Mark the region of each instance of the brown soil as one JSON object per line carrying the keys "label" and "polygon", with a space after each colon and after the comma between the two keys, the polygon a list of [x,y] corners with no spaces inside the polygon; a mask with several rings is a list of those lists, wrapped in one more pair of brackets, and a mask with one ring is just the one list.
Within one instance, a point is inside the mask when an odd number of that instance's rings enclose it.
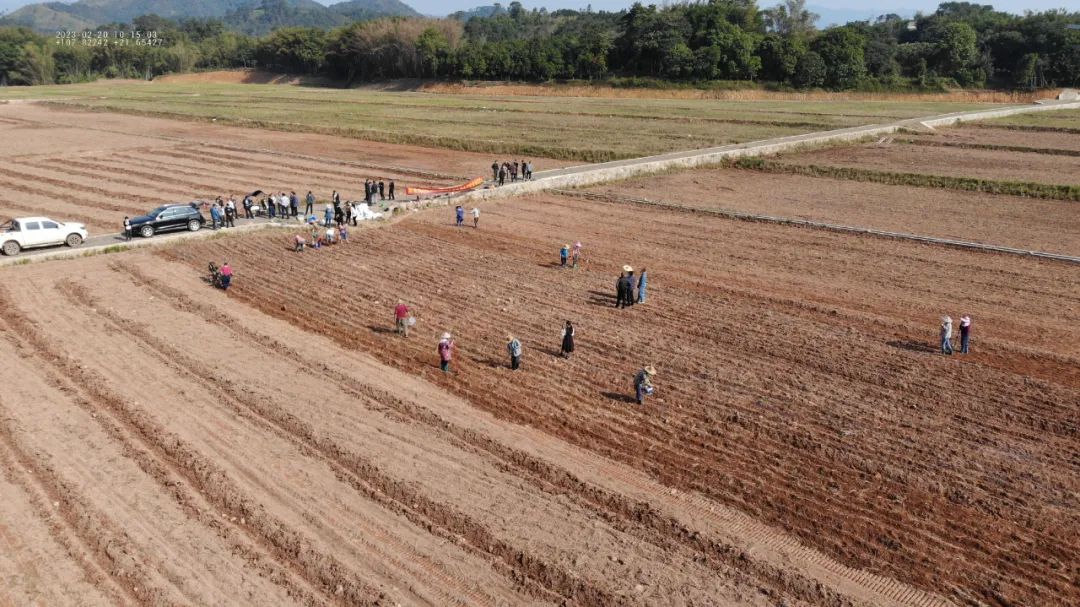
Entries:
{"label": "brown soil", "polygon": [[[1080,369],[1080,276],[1072,265],[727,220],[556,196],[484,206],[480,230],[453,228],[448,213],[425,213],[384,229],[364,231],[347,246],[289,256],[283,234],[203,243],[168,252],[197,271],[209,259],[228,257],[242,275],[230,297],[309,331],[327,333],[342,346],[368,352],[509,422],[525,424],[646,472],[677,491],[697,492],[786,530],[842,561],[957,598],[997,604],[1068,605],[1080,598],[1075,581],[1080,480],[1068,455],[1076,450]],[[973,315],[976,329],[973,354],[948,358],[934,353],[937,318],[944,313]],[[623,312],[612,308],[616,267],[647,264],[651,278],[649,303]],[[417,307],[420,325],[408,341],[386,333],[388,311],[399,296]],[[658,365],[658,395],[642,408],[627,402],[632,374],[646,362]],[[435,365],[434,340],[444,330],[453,331],[460,345],[453,376],[442,376]],[[578,272],[560,271],[555,260],[563,240],[584,240],[589,262]],[[557,357],[559,328],[566,317],[577,321],[579,350],[569,362]],[[518,334],[526,345],[525,371],[507,370],[503,335]],[[311,279],[315,267],[336,269],[324,279]]]}
{"label": "brown soil", "polygon": [[[59,110],[28,104],[4,105],[0,133],[7,144],[1,152],[8,157],[0,169],[0,187],[11,204],[5,205],[3,215],[55,215],[59,220],[84,222],[95,232],[116,230],[124,215],[139,215],[159,204],[232,195],[239,196],[257,189],[304,193],[310,189],[323,201],[336,189],[346,199],[361,199],[364,179],[395,180],[400,195],[407,186],[429,187],[455,184],[490,172],[491,156],[371,142],[319,135],[283,133],[148,118]],[[538,169],[565,166],[558,162],[536,161]]]}
{"label": "brown soil", "polygon": [[701,169],[627,181],[591,188],[596,193],[671,203],[693,207],[726,209],[758,214],[811,220],[1065,254],[1080,255],[1080,217],[1073,202],[1057,201],[870,183],[730,169]]}
{"label": "brown soil", "polygon": [[874,143],[833,148],[783,156],[781,160],[788,163],[859,168],[890,172],[981,178],[990,180],[1068,185],[1080,185],[1080,158],[1033,153],[975,149],[957,149],[908,145],[901,143]]}
{"label": "brown soil", "polygon": [[206,83],[227,84],[266,84],[315,85],[330,84],[330,80],[322,78],[305,77],[283,74],[278,74],[252,69],[242,69],[240,70],[227,70],[166,75],[155,78],[154,82],[177,84],[182,83],[202,84]]}
{"label": "brown soil", "polygon": [[1080,137],[1070,133],[1040,132],[1031,132],[1015,129],[992,128],[980,125],[976,126],[972,125],[964,128],[943,129],[932,135],[923,135],[918,138],[933,141],[942,141],[951,143],[1014,146],[1042,149],[1080,151]]}

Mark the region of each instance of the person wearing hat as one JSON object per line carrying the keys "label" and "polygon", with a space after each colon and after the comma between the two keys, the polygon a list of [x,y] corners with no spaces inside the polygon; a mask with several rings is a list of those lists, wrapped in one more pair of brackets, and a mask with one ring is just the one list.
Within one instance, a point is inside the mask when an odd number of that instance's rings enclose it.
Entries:
{"label": "person wearing hat", "polygon": [[947,314],[941,318],[940,334],[941,348],[942,354],[946,355],[950,355],[954,352],[951,344],[952,330],[952,320]]}
{"label": "person wearing hat", "polygon": [[577,241],[573,247],[571,268],[576,269],[579,261],[580,261],[582,244],[580,241]]}
{"label": "person wearing hat", "polygon": [[626,293],[627,280],[625,270],[617,280],[616,286],[617,296],[615,307],[618,308],[622,308]]}
{"label": "person wearing hat", "polygon": [[451,359],[455,345],[453,340],[451,334],[447,332],[442,335],[438,345],[438,352],[440,359],[440,368],[445,373],[449,373]]}
{"label": "person wearing hat", "polygon": [[638,372],[634,380],[637,404],[644,405],[645,396],[652,394],[654,390],[652,381],[656,374],[655,366],[647,365]]}
{"label": "person wearing hat", "polygon": [[616,307],[624,308],[632,304],[632,300],[634,296],[633,289],[633,269],[630,265],[623,266],[623,272],[617,284],[617,300]]}
{"label": "person wearing hat", "polygon": [[960,353],[965,354],[969,353],[969,342],[971,322],[972,322],[970,316],[965,315],[960,318]]}
{"label": "person wearing hat", "polygon": [[520,341],[511,334],[507,334],[507,349],[510,355],[511,361],[511,370],[519,370],[522,351],[522,345]]}
{"label": "person wearing hat", "polygon": [[626,265],[627,271],[627,291],[624,303],[628,306],[633,306],[636,302],[636,288],[637,281],[634,275],[634,271],[632,267]]}
{"label": "person wearing hat", "polygon": [[565,268],[570,254],[570,244],[564,244],[560,250],[560,266]]}

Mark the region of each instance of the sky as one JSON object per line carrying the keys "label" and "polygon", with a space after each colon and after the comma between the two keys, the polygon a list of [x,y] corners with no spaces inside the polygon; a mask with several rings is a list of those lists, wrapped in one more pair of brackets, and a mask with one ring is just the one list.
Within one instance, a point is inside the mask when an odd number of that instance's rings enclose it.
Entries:
{"label": "sky", "polygon": [[[910,16],[917,11],[932,12],[940,2],[933,0],[887,0],[883,2],[860,2],[856,0],[811,0],[808,4],[827,21],[832,20],[862,19],[880,14],[893,13]],[[999,10],[1021,13],[1025,10],[1043,10],[1059,8],[1067,8],[1074,11],[1080,11],[1080,0],[974,0],[980,4],[991,4]],[[492,5],[494,0],[403,0],[423,14],[442,16],[454,11],[471,9],[479,5]],[[524,0],[522,4],[528,8],[538,7],[583,9],[590,3],[594,10],[618,10],[629,6],[633,0]],[[0,0],[0,11],[7,12],[32,2],[28,0]],[[777,4],[779,0],[758,0],[759,7],[767,7]],[[664,4],[663,0],[641,0],[645,4]],[[325,4],[332,4],[337,0],[318,0]],[[508,5],[511,0],[502,0],[503,6]],[[822,26],[831,24],[823,21]]]}

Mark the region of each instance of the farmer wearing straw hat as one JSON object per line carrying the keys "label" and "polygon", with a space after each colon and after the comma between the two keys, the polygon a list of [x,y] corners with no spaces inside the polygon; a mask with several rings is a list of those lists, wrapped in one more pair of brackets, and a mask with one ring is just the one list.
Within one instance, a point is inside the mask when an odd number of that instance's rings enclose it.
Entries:
{"label": "farmer wearing straw hat", "polygon": [[511,370],[517,370],[520,366],[520,360],[522,352],[522,346],[520,341],[511,334],[507,334],[507,349],[510,355],[511,361]]}
{"label": "farmer wearing straw hat", "polygon": [[655,366],[647,365],[638,372],[634,380],[637,403],[642,406],[646,395],[651,395],[654,390],[652,381],[656,374]]}
{"label": "farmer wearing straw hat", "polygon": [[946,355],[950,355],[954,352],[951,344],[952,330],[952,320],[947,314],[941,318],[940,334],[941,348],[942,354]]}
{"label": "farmer wearing straw hat", "polygon": [[560,250],[560,266],[565,268],[570,254],[570,244],[564,244]]}
{"label": "farmer wearing straw hat", "polygon": [[620,308],[624,308],[631,304],[630,300],[633,298],[633,280],[632,275],[633,269],[630,265],[625,265],[622,273],[617,284],[617,298],[616,307]]}
{"label": "farmer wearing straw hat", "polygon": [[442,335],[438,345],[438,352],[440,359],[440,368],[445,373],[450,373],[449,369],[452,356],[455,345],[451,335],[448,331]]}
{"label": "farmer wearing straw hat", "polygon": [[409,308],[405,305],[403,301],[399,299],[395,309],[396,332],[404,337],[408,338],[409,322]]}
{"label": "farmer wearing straw hat", "polygon": [[624,302],[627,306],[633,306],[636,302],[636,288],[637,280],[634,275],[633,267],[627,266],[623,269],[627,272],[627,290]]}
{"label": "farmer wearing straw hat", "polygon": [[582,244],[580,241],[577,241],[573,247],[571,268],[577,269],[576,268],[580,260]]}

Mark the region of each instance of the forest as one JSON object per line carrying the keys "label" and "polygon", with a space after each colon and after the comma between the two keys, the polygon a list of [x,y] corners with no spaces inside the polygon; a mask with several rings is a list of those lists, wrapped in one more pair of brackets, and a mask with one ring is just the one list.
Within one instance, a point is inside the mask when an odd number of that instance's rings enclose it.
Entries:
{"label": "forest", "polygon": [[37,33],[25,28],[0,28],[0,85],[29,85],[82,82],[100,78],[149,78],[168,73],[252,67],[272,72],[326,77],[343,85],[403,78],[463,81],[587,81],[629,86],[771,87],[781,89],[874,90],[943,90],[953,88],[1011,89],[1080,85],[1080,12],[1048,11],[1016,15],[995,10],[992,6],[961,2],[942,3],[935,12],[907,18],[888,13],[875,19],[821,29],[803,0],[789,0],[763,9],[753,0],[709,0],[661,6],[637,3],[619,12],[526,10],[518,1],[481,12],[459,13],[446,18],[398,17],[357,21],[333,29],[290,25],[285,0],[261,0],[259,14],[275,23],[275,30],[259,37],[242,33],[222,19],[167,20],[152,14],[97,28],[103,31],[156,32],[160,43],[92,45]]}

